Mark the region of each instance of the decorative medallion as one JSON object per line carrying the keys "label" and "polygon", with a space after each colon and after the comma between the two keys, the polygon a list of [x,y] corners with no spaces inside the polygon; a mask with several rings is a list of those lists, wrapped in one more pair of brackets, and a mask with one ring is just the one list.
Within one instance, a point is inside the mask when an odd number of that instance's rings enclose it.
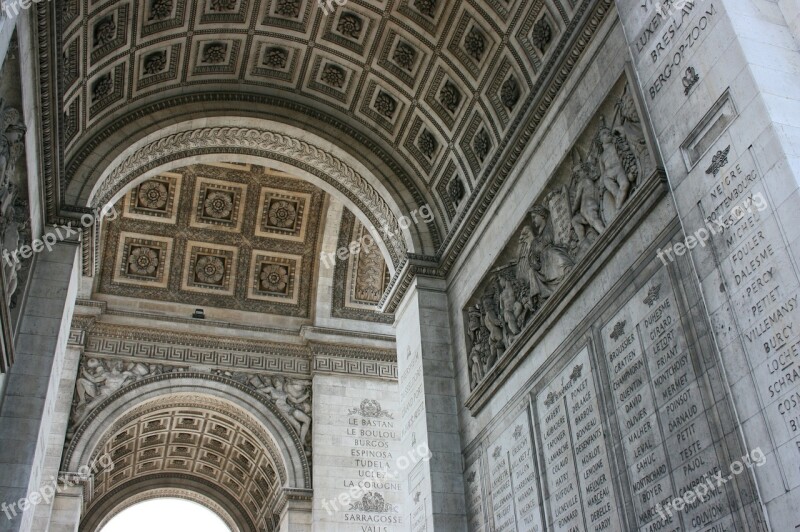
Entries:
{"label": "decorative medallion", "polygon": [[473,141],[473,149],[479,161],[483,163],[491,150],[492,142],[486,129],[482,128],[476,135]]}
{"label": "decorative medallion", "polygon": [[553,36],[552,27],[545,16],[538,21],[534,25],[531,38],[531,41],[534,45],[541,53],[545,52],[547,47],[551,41]]}
{"label": "decorative medallion", "polygon": [[346,80],[346,71],[341,67],[332,63],[327,63],[323,69],[320,78],[324,82],[328,85],[339,89],[343,88]]}
{"label": "decorative medallion", "polygon": [[363,23],[361,18],[352,12],[344,12],[341,16],[337,25],[337,31],[341,34],[349,38],[356,40],[360,38],[363,27]]}
{"label": "decorative medallion", "polygon": [[162,50],[146,55],[143,62],[143,70],[145,75],[154,75],[164,71],[167,66],[167,52]]}
{"label": "decorative medallion", "polygon": [[448,80],[443,85],[439,94],[439,100],[444,107],[451,113],[455,114],[457,111],[462,99],[462,96],[460,91],[453,83]]}
{"label": "decorative medallion", "polygon": [[115,22],[113,16],[107,16],[99,21],[95,26],[94,31],[94,47],[100,47],[110,43],[115,40],[117,32],[117,27]]}
{"label": "decorative medallion", "polygon": [[173,0],[152,0],[150,10],[150,20],[163,20],[169,18],[172,13],[173,5]]}
{"label": "decorative medallion", "polygon": [[287,65],[288,57],[289,54],[287,49],[276,47],[270,47],[265,50],[263,64],[273,69],[285,69]]}
{"label": "decorative medallion", "polygon": [[379,90],[374,105],[375,110],[387,118],[392,119],[397,108],[397,101],[385,91]]}
{"label": "decorative medallion", "polygon": [[284,190],[262,187],[259,203],[261,207],[258,214],[255,234],[261,236],[301,242],[305,240],[306,231],[305,216],[306,210],[311,198],[309,194]]}
{"label": "decorative medallion", "polygon": [[424,15],[430,18],[435,18],[436,10],[436,0],[414,0],[413,4],[414,8]]}
{"label": "decorative medallion", "polygon": [[285,17],[295,18],[299,17],[301,5],[301,0],[277,0],[275,10],[275,14]]}
{"label": "decorative medallion", "polygon": [[394,419],[391,413],[383,409],[381,405],[377,400],[371,399],[365,399],[361,401],[359,408],[352,408],[348,411],[348,415],[358,415],[365,418],[384,418]]}
{"label": "decorative medallion", "polygon": [[421,152],[429,159],[433,159],[439,144],[434,135],[428,129],[423,129],[418,138],[417,145]]}
{"label": "decorative medallion", "polygon": [[297,273],[302,263],[302,257],[278,253],[254,250],[251,258],[249,298],[291,304],[295,304],[297,300],[299,287],[297,280]]}
{"label": "decorative medallion", "polygon": [[165,173],[144,182],[132,189],[126,197],[124,205],[124,215],[130,218],[170,223],[174,223],[176,219],[176,203],[179,197],[182,178],[181,174]]}
{"label": "decorative medallion", "polygon": [[486,39],[483,34],[483,33],[477,26],[473,26],[466,34],[464,40],[464,49],[475,61],[480,62],[487,47]]}
{"label": "decorative medallion", "polygon": [[417,53],[415,49],[409,44],[403,41],[399,41],[394,51],[392,58],[395,63],[402,68],[410,72],[413,68]]}
{"label": "decorative medallion", "polygon": [[515,77],[511,76],[501,85],[500,99],[504,106],[510,110],[513,110],[516,106],[521,96],[521,91],[519,83]]}
{"label": "decorative medallion", "polygon": [[228,46],[226,43],[216,42],[212,42],[204,45],[202,51],[201,61],[204,63],[213,64],[219,64],[224,63],[226,59]]}
{"label": "decorative medallion", "polygon": [[138,284],[145,286],[163,286],[167,286],[170,257],[172,246],[172,239],[163,237],[138,235],[130,233],[120,233],[114,281],[119,283]]}
{"label": "decorative medallion", "polygon": [[708,169],[704,172],[709,175],[717,176],[720,170],[728,164],[728,157],[731,147],[730,145],[723,150],[719,150],[712,158],[712,162]]}
{"label": "decorative medallion", "polygon": [[243,185],[198,177],[195,186],[195,210],[190,224],[195,227],[207,227],[227,231],[239,231],[242,223],[242,214],[246,185]]}
{"label": "decorative medallion", "polygon": [[187,244],[185,259],[186,268],[184,274],[182,289],[190,291],[208,293],[222,293],[233,296],[236,267],[238,257],[238,248],[230,246],[214,245],[189,240]]}

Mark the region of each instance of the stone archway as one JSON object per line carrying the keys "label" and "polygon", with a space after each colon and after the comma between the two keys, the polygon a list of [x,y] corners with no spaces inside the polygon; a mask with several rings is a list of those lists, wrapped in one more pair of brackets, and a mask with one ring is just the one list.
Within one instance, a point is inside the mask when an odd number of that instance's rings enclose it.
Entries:
{"label": "stone archway", "polygon": [[409,218],[412,209],[398,202],[376,175],[356,159],[329,142],[305,130],[272,121],[238,117],[216,117],[200,120],[191,120],[161,129],[131,144],[91,182],[87,182],[82,189],[68,188],[68,195],[77,202],[98,209],[119,199],[133,186],[159,173],[190,164],[216,162],[233,159],[242,162],[271,166],[296,175],[337,197],[355,213],[365,225],[372,226],[380,234],[384,249],[394,267],[400,264],[408,252],[433,252],[438,228],[421,224],[404,224],[403,218]]}
{"label": "stone archway", "polygon": [[309,461],[296,433],[272,403],[238,383],[215,375],[181,373],[180,375],[164,374],[136,382],[118,391],[97,405],[76,428],[64,456],[64,468],[71,472],[89,466],[94,479],[85,504],[81,530],[93,532],[131,501],[140,500],[156,488],[173,489],[178,493],[191,494],[199,501],[212,501],[227,522],[234,522],[240,530],[273,529],[290,496],[310,499],[311,478]]}
{"label": "stone archway", "polygon": [[93,516],[92,520],[85,520],[82,525],[83,529],[93,532],[102,530],[104,526],[116,516],[135,505],[152,500],[165,498],[182,499],[199,504],[215,514],[234,532],[246,532],[245,523],[241,516],[230,514],[223,504],[218,503],[212,495],[206,495],[201,492],[202,483],[195,489],[172,487],[159,487],[159,479],[149,479],[144,482],[156,487],[139,487],[137,495],[127,495],[122,491],[115,500],[111,500]]}

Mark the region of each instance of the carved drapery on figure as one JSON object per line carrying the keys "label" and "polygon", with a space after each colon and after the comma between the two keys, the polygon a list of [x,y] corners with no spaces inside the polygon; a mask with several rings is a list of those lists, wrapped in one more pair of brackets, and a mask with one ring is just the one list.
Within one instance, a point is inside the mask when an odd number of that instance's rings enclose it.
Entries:
{"label": "carved drapery on figure", "polygon": [[531,208],[522,225],[487,277],[465,311],[467,326],[467,354],[472,390],[480,383],[575,267],[584,257],[617,216],[641,183],[657,169],[648,147],[640,117],[629,85],[621,81],[579,138],[569,157],[557,170],[545,192]]}
{"label": "carved drapery on figure", "polygon": [[28,207],[27,202],[19,197],[21,182],[17,165],[24,152],[24,139],[26,131],[20,112],[0,98],[0,235],[2,235],[3,259],[2,264],[6,303],[11,309],[16,306],[16,292],[19,285],[19,276],[23,259],[14,253],[20,247],[27,242],[29,221]]}
{"label": "carved drapery on figure", "polygon": [[91,357],[82,360],[77,377],[71,416],[71,425],[73,429],[82,423],[94,408],[122,388],[143,378],[164,373],[183,372],[185,368],[155,364],[151,364],[128,362],[118,359],[109,360]]}

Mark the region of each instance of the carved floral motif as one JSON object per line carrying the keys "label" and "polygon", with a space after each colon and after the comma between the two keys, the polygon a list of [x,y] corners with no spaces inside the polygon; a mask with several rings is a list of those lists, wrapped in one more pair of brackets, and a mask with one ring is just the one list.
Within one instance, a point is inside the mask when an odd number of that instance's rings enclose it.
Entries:
{"label": "carved floral motif", "polygon": [[271,47],[265,53],[263,63],[268,66],[274,69],[286,69],[288,58],[288,51],[284,49],[276,47]]}
{"label": "carved floral motif", "polygon": [[330,63],[325,66],[321,75],[322,81],[333,87],[339,88],[343,88],[346,77],[346,73],[344,69],[336,65]]}
{"label": "carved floral motif", "polygon": [[485,38],[482,32],[474,25],[467,33],[464,39],[464,48],[471,57],[477,61],[480,62],[487,47]]}
{"label": "carved floral motif", "polygon": [[397,107],[397,103],[395,99],[387,93],[383,91],[380,91],[376,98],[374,106],[377,111],[382,115],[390,119],[393,117]]}
{"label": "carved floral motif", "polygon": [[393,56],[393,61],[406,70],[410,71],[413,69],[414,61],[416,57],[416,51],[412,46],[404,42],[399,42],[395,49]]}
{"label": "carved floral motif", "polygon": [[171,15],[173,6],[172,0],[153,0],[151,4],[151,13],[150,20],[162,20],[167,18]]}
{"label": "carved floral motif", "polygon": [[105,45],[111,42],[116,38],[117,28],[115,23],[113,17],[109,16],[98,22],[94,29],[94,46],[97,47]]}
{"label": "carved floral motif", "polygon": [[345,13],[340,18],[337,27],[338,32],[347,37],[354,39],[359,39],[363,26],[361,18],[352,13]]}
{"label": "carved floral motif", "polygon": [[159,51],[146,56],[144,60],[144,73],[147,75],[153,75],[161,72],[167,67],[167,55],[166,51]]}

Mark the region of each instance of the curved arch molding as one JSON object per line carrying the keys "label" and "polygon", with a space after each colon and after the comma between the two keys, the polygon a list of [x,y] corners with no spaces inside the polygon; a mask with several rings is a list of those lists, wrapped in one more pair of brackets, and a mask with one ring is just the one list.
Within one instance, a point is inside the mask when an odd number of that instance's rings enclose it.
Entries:
{"label": "curved arch molding", "polygon": [[92,207],[100,207],[115,199],[133,181],[152,169],[186,158],[200,155],[226,153],[248,155],[272,159],[295,166],[312,174],[341,192],[361,210],[378,230],[388,226],[391,236],[385,239],[390,256],[395,264],[399,264],[408,248],[397,218],[381,194],[354,168],[328,151],[306,141],[292,136],[261,128],[227,127],[197,127],[184,131],[165,135],[144,145],[125,157],[109,172],[105,173],[92,195],[91,202]]}

